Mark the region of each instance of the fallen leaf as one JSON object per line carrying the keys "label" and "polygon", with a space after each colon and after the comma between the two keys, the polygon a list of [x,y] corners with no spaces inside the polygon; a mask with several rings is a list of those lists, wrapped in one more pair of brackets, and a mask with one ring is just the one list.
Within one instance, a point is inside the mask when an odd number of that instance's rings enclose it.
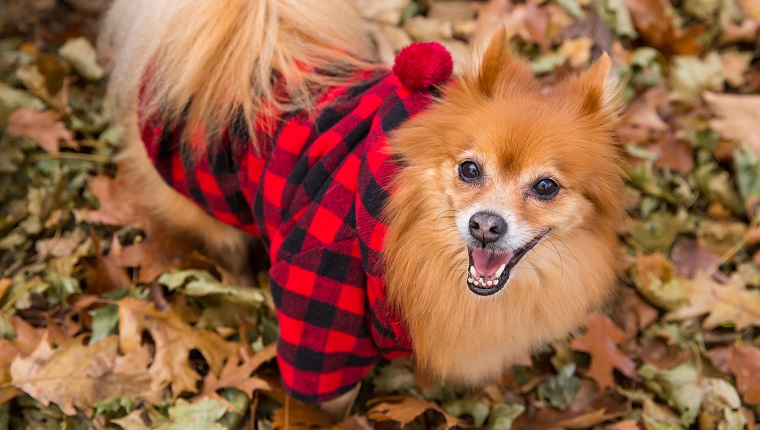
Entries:
{"label": "fallen leaf", "polygon": [[702,324],[706,329],[711,329],[723,324],[734,324],[737,330],[756,325],[760,325],[760,294],[746,289],[744,283],[740,277],[732,277],[727,284],[723,285],[715,281],[708,275],[701,271],[691,280],[683,280],[687,291],[689,303],[667,314],[665,319],[671,321],[688,319],[708,315]]}
{"label": "fallen leaf", "polygon": [[676,272],[679,277],[692,279],[697,272],[701,271],[706,273],[710,273],[717,269],[721,260],[720,256],[705,247],[699,245],[696,241],[689,239],[684,239],[675,244],[670,253],[670,259],[675,267]]}
{"label": "fallen leaf", "polygon": [[319,429],[329,429],[333,428],[333,420],[330,416],[313,405],[303,403],[290,398],[286,398],[282,407],[275,410],[272,422],[272,430],[296,430]]}
{"label": "fallen leaf", "polygon": [[666,370],[661,370],[645,363],[638,372],[642,378],[647,389],[651,391],[681,413],[681,421],[683,425],[689,425],[695,421],[698,415],[703,398],[704,389],[701,385],[702,381],[694,365],[688,364],[682,364],[672,369]]}
{"label": "fallen leaf", "polygon": [[657,154],[658,158],[655,164],[656,169],[668,169],[686,174],[692,171],[694,164],[694,150],[691,144],[677,139],[671,135],[662,135],[655,138],[655,143],[648,147],[649,150]]}
{"label": "fallen leaf", "polygon": [[143,331],[148,331],[156,345],[154,357],[149,369],[152,388],[159,389],[167,382],[172,383],[172,391],[175,397],[184,392],[197,393],[196,384],[201,378],[191,365],[189,359],[190,350],[197,349],[205,358],[211,372],[217,374],[221,372],[224,361],[236,352],[236,345],[223,339],[214,332],[193,329],[171,310],[159,311],[150,303],[130,298],[119,300],[119,342],[122,352],[129,353],[137,350],[141,347]]}
{"label": "fallen leaf", "polygon": [[692,107],[697,105],[701,100],[702,94],[706,91],[717,91],[722,89],[724,81],[721,58],[719,54],[713,52],[703,59],[696,56],[678,56],[674,58],[670,73],[669,82],[672,89],[673,98],[687,106]]}
{"label": "fallen leaf", "polygon": [[276,344],[274,343],[264,348],[247,361],[242,361],[238,358],[229,358],[225,364],[218,377],[213,372],[209,372],[203,380],[203,388],[201,392],[197,397],[205,396],[214,398],[220,401],[223,401],[216,392],[221,389],[228,387],[236,388],[247,394],[251,399],[255,390],[267,390],[271,389],[270,385],[263,379],[251,375],[252,373],[264,363],[273,359],[276,355]]}
{"label": "fallen leaf", "polygon": [[746,52],[742,52],[730,51],[732,52],[727,52],[722,55],[722,70],[726,80],[726,82],[734,87],[740,87],[746,83],[746,79],[744,75],[748,70],[753,57],[752,53]]}
{"label": "fallen leaf", "polygon": [[746,420],[741,410],[741,401],[734,387],[725,380],[716,378],[705,378],[701,384],[704,391],[704,395],[698,422],[700,429],[741,429],[745,428]]}
{"label": "fallen leaf", "polygon": [[47,152],[55,154],[60,152],[60,141],[66,142],[69,146],[77,147],[72,134],[60,120],[61,115],[55,111],[49,110],[41,112],[37,111],[34,107],[28,106],[20,109],[11,114],[8,120],[7,130],[8,134],[21,137],[26,137],[31,139]]}
{"label": "fallen leaf", "polygon": [[566,365],[555,375],[553,375],[540,384],[537,390],[540,399],[545,400],[553,407],[560,410],[566,410],[570,405],[580,386],[580,380],[575,376],[576,364],[571,363]]}
{"label": "fallen leaf", "polygon": [[71,64],[74,69],[84,78],[91,81],[99,81],[105,74],[103,68],[98,64],[96,51],[92,44],[84,37],[80,37],[69,39],[59,50],[59,55]]}
{"label": "fallen leaf", "polygon": [[615,386],[613,370],[616,369],[630,378],[636,378],[635,365],[630,358],[620,351],[617,345],[625,340],[625,336],[622,330],[612,321],[604,315],[597,313],[587,317],[585,324],[587,331],[583,336],[572,340],[570,344],[573,349],[586,352],[591,356],[591,364],[587,375],[596,381],[602,391]]}
{"label": "fallen leaf", "polygon": [[674,309],[685,303],[687,299],[687,293],[681,282],[675,275],[675,269],[672,263],[668,260],[660,253],[655,253],[648,255],[639,255],[636,259],[636,264],[631,273],[631,277],[637,289],[646,300],[660,308],[668,310]]}
{"label": "fallen leaf", "polygon": [[635,420],[625,420],[612,424],[606,425],[603,430],[640,430],[639,421]]}
{"label": "fallen leaf", "polygon": [[144,227],[147,222],[144,218],[138,216],[137,207],[137,197],[131,189],[126,184],[123,176],[118,175],[115,179],[105,176],[96,176],[88,180],[88,188],[97,198],[100,204],[100,208],[87,214],[87,221],[91,223],[119,226],[133,225],[137,227]]}
{"label": "fallen leaf", "polygon": [[707,28],[703,25],[696,25],[687,29],[681,29],[675,27],[673,6],[666,0],[625,0],[626,5],[630,11],[631,17],[635,27],[652,47],[656,48],[666,55],[692,55],[702,53],[707,47],[698,40]]}
{"label": "fallen leaf", "polygon": [[752,346],[742,345],[735,345],[731,347],[730,356],[728,363],[728,369],[737,377],[737,388],[746,403],[757,406],[760,406],[760,349]]}
{"label": "fallen leaf", "polygon": [[657,320],[659,315],[657,309],[647,303],[633,289],[628,288],[621,290],[620,309],[622,312],[623,323],[626,338],[635,338],[639,332]]}
{"label": "fallen leaf", "polygon": [[118,337],[112,336],[93,345],[83,345],[81,337],[60,345],[56,349],[52,349],[47,340],[43,339],[32,354],[24,358],[18,357],[11,365],[12,384],[24,391],[43,404],[48,405],[52,402],[58,405],[65,414],[74,415],[78,410],[88,413],[97,402],[113,397],[134,396],[145,394],[150,390],[150,378],[147,372],[147,367],[150,357],[146,348],[138,348],[122,356],[118,354]]}
{"label": "fallen leaf", "polygon": [[707,92],[704,97],[715,116],[710,122],[710,126],[725,138],[745,142],[751,147],[756,154],[760,154],[760,136],[757,132],[757,124],[760,124],[760,95],[745,95],[719,94]]}
{"label": "fallen leaf", "polygon": [[461,420],[448,414],[435,403],[410,397],[386,397],[374,399],[368,403],[371,407],[368,416],[373,420],[379,422],[392,421],[398,423],[402,428],[413,421],[419,416],[429,410],[432,410],[442,415],[446,423],[447,428],[451,428],[463,424]]}
{"label": "fallen leaf", "polygon": [[572,429],[581,429],[590,428],[620,416],[622,413],[608,413],[603,407],[602,409],[584,414],[562,421],[557,424],[561,427]]}
{"label": "fallen leaf", "polygon": [[224,430],[228,429],[217,421],[227,412],[227,408],[226,404],[210,398],[205,398],[194,403],[190,403],[183,399],[178,399],[174,405],[168,408],[169,416],[169,421],[153,427],[156,430],[178,430],[193,429],[216,430]]}

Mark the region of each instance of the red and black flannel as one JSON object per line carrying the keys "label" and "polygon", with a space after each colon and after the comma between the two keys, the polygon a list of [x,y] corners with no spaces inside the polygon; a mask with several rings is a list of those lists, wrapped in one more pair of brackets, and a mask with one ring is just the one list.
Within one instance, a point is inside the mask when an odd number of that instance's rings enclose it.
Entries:
{"label": "red and black flannel", "polygon": [[216,218],[260,238],[268,248],[272,264],[270,272],[272,292],[280,325],[278,363],[286,391],[298,400],[324,403],[350,390],[381,357],[391,358],[412,353],[405,329],[386,302],[382,268],[378,262],[387,227],[379,219],[389,191],[389,182],[397,168],[387,148],[387,134],[431,104],[431,90],[412,91],[403,87],[395,75],[382,71],[364,75],[353,87],[331,89],[319,99],[318,115],[295,114],[282,117],[274,127],[259,122],[256,132],[265,151],[254,151],[245,126],[233,123],[209,152],[202,133],[191,133],[189,145],[178,146],[183,127],[168,129],[150,120],[142,129],[142,137],[152,160],[165,181]]}

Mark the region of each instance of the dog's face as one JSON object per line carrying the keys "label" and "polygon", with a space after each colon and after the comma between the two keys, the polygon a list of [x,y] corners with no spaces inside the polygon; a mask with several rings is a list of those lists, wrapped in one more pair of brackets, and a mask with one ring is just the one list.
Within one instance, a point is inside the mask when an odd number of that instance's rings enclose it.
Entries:
{"label": "dog's face", "polygon": [[[581,228],[592,229],[619,216],[624,192],[617,165],[618,152],[612,138],[614,107],[606,94],[609,60],[605,55],[594,67],[551,88],[540,87],[525,63],[511,57],[504,40],[494,40],[486,51],[478,71],[449,87],[443,102],[400,134],[397,144],[400,157],[413,168],[424,172],[427,182],[424,191],[440,194],[440,211],[431,227],[458,239],[459,252],[467,252],[468,263],[464,282],[471,292],[482,297],[495,294],[508,284],[521,260],[538,246],[554,253],[574,252],[561,247],[562,238]],[[537,259],[543,253],[534,252]]]}

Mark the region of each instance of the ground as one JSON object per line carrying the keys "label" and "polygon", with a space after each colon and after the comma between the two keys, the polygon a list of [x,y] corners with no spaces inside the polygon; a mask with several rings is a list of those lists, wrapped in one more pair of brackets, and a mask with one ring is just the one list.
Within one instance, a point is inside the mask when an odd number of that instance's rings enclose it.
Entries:
{"label": "ground", "polygon": [[[620,295],[607,312],[592,315],[572,339],[547,346],[544,351],[514,368],[502,382],[473,392],[418,386],[409,362],[382,363],[364,380],[351,417],[337,428],[410,428],[483,427],[491,429],[596,428],[612,429],[757,428],[760,409],[760,227],[760,0],[543,0],[474,2],[434,0],[354,1],[371,22],[380,60],[390,64],[399,48],[415,40],[440,40],[452,53],[460,72],[472,48],[498,23],[506,24],[514,50],[530,58],[534,71],[547,82],[583,68],[603,51],[611,54],[626,104],[617,134],[624,149],[628,220],[620,229],[621,265]],[[283,397],[272,357],[277,327],[266,290],[233,286],[216,264],[178,241],[162,237],[134,204],[134,196],[120,185],[112,159],[121,133],[106,122],[102,103],[106,76],[96,57],[97,19],[109,0],[0,0],[0,348],[0,428],[329,428],[332,424],[315,410]]]}

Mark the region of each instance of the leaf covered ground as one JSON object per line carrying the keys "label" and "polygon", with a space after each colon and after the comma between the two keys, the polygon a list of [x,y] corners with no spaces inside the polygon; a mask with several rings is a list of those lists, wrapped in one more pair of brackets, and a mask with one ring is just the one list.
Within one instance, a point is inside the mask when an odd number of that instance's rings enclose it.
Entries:
{"label": "leaf covered ground", "polygon": [[[439,40],[447,46],[461,67],[474,43],[498,23],[506,24],[514,49],[531,59],[534,71],[549,83],[590,63],[602,50],[611,53],[626,105],[618,133],[624,147],[629,219],[620,231],[622,253],[620,294],[607,313],[591,315],[572,339],[554,344],[514,368],[502,382],[472,392],[417,384],[408,362],[383,363],[364,380],[352,415],[338,429],[482,427],[493,429],[598,428],[609,429],[758,429],[760,410],[760,39],[760,0],[493,0],[486,2],[432,0],[354,1],[371,22],[380,60],[389,63],[398,49],[414,40]],[[133,191],[122,187],[112,160],[121,131],[108,125],[103,110],[104,73],[93,50],[98,18],[108,0],[0,0],[0,353],[0,428],[58,429],[331,428],[325,416],[282,396],[273,359],[277,327],[267,289],[238,288],[215,264],[180,241],[163,236],[137,208]]]}

